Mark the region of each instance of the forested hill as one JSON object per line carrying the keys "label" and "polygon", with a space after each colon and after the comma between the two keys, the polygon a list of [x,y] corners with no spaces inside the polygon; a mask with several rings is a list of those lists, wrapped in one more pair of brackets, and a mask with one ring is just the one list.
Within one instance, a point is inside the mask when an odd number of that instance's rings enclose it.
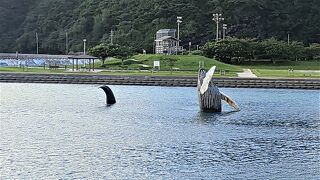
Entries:
{"label": "forested hill", "polygon": [[222,13],[225,18],[224,23],[229,25],[228,36],[246,37],[262,39],[273,37],[279,39],[286,40],[289,31],[292,39],[308,43],[320,41],[320,0],[0,0],[0,52],[15,52],[34,53],[36,48],[35,33],[39,33],[40,53],[65,53],[65,37],[67,31],[69,38],[70,51],[80,51],[82,47],[82,40],[87,38],[89,48],[101,42],[110,42],[110,31],[114,29],[114,37],[115,43],[132,46],[141,49],[152,50],[154,34],[159,28],[176,28],[176,16],[182,16],[181,33],[182,44],[186,44],[191,41],[195,44],[202,44],[208,40],[214,38],[215,25],[212,19],[212,13]]}

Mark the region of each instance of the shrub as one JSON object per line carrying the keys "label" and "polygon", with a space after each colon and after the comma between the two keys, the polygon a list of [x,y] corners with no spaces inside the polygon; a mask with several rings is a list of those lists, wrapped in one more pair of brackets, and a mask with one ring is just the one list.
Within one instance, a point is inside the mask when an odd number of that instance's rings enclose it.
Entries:
{"label": "shrub", "polygon": [[216,54],[215,51],[216,46],[216,42],[212,41],[211,42],[207,42],[202,49],[203,52],[205,56],[210,58],[214,58]]}
{"label": "shrub", "polygon": [[320,59],[320,44],[314,44],[310,45],[311,46],[305,48],[305,52],[304,50],[305,56],[306,58],[311,60],[316,59]]}
{"label": "shrub", "polygon": [[101,57],[104,63],[105,58],[110,57],[114,57],[122,60],[122,61],[132,56],[134,53],[131,47],[123,46],[116,44],[107,44],[101,43],[103,44],[97,45],[97,46],[90,49],[89,48],[89,53],[92,55],[99,57]]}
{"label": "shrub", "polygon": [[219,41],[217,42],[207,42],[203,48],[204,55],[211,58],[215,57],[220,60],[220,61],[229,63],[233,62],[237,62],[239,63],[246,59],[252,59],[254,54],[254,47],[253,40],[249,39],[247,39],[227,38],[229,39]]}
{"label": "shrub", "polygon": [[289,59],[289,50],[288,46],[285,42],[281,41],[277,41],[275,38],[271,38],[263,41],[260,43],[259,43],[261,47],[260,47],[263,51],[259,53],[263,53],[262,54],[258,54],[258,56],[262,56],[268,59],[272,60],[273,64],[274,62],[275,64],[276,60],[280,60]]}
{"label": "shrub", "polygon": [[[231,38],[216,42],[207,42],[203,48],[204,55],[211,58],[215,57],[219,60],[223,62],[230,63],[241,63],[245,60],[258,59],[270,59],[274,63],[281,60],[299,60],[305,58],[305,49],[301,42],[293,42],[289,44],[283,41],[279,41],[274,38],[269,39],[261,41],[256,41],[252,39],[244,39]],[[314,47],[309,47],[307,55],[313,57],[320,56],[319,45],[318,48]]]}
{"label": "shrub", "polygon": [[202,56],[203,55],[203,51],[201,50],[193,50],[195,51],[191,51],[191,55],[198,55]]}

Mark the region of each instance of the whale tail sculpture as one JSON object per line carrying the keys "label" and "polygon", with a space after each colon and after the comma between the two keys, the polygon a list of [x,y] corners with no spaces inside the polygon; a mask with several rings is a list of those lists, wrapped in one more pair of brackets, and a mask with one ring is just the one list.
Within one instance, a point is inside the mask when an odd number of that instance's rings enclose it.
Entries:
{"label": "whale tail sculpture", "polygon": [[221,100],[225,101],[237,111],[239,111],[239,109],[237,105],[231,98],[224,94],[219,91],[219,89],[213,80],[213,76],[216,68],[216,66],[213,66],[207,73],[204,69],[200,69],[198,75],[198,93],[200,109],[205,112],[220,112],[222,111]]}
{"label": "whale tail sculpture", "polygon": [[116,100],[114,95],[111,89],[112,88],[110,88],[107,86],[101,86],[103,87],[99,87],[105,92],[106,96],[106,101],[107,105],[112,105],[116,103]]}

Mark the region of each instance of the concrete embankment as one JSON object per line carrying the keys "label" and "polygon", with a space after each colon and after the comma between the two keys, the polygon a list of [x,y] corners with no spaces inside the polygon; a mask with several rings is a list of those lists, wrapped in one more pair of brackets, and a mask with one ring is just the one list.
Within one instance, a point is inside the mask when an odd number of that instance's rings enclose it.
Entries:
{"label": "concrete embankment", "polygon": [[[71,84],[86,84],[121,85],[151,86],[161,86],[184,87],[197,87],[197,78],[193,77],[172,77],[168,76],[164,77],[156,76],[148,77],[150,76],[123,76],[101,75],[89,75],[67,74],[31,74],[9,73],[0,73],[0,82],[17,83],[48,83]],[[271,79],[263,78],[216,78],[216,81],[219,87],[244,88],[273,88],[296,89],[320,89],[320,79],[279,79],[269,78]]]}

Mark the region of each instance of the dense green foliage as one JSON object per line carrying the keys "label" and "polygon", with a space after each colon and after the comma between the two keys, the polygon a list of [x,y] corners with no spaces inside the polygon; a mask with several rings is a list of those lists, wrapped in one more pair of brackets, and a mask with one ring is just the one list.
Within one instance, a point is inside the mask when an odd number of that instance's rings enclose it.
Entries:
{"label": "dense green foliage", "polygon": [[134,54],[134,52],[131,47],[123,46],[116,44],[107,44],[103,43],[89,49],[89,53],[94,56],[99,57],[102,59],[104,65],[104,62],[107,57],[112,57],[117,58],[122,60],[122,61],[128,58]]}
{"label": "dense green foliage", "polygon": [[273,38],[259,41],[260,40],[231,38],[229,38],[217,42],[213,41],[209,42],[204,45],[203,50],[204,55],[211,58],[215,57],[219,60],[223,62],[230,63],[241,63],[244,61],[251,61],[249,60],[262,61],[269,60],[273,62],[287,60],[301,60],[310,59],[308,60],[319,58],[320,52],[320,48],[319,44],[314,44],[309,47],[305,47],[300,43],[295,41],[288,44],[288,43],[283,41],[279,41]]}
{"label": "dense green foliage", "polygon": [[221,12],[227,20],[223,23],[227,23],[229,28],[227,32],[228,36],[263,39],[274,37],[281,40],[286,40],[288,32],[292,40],[300,41],[308,44],[320,41],[320,0],[315,0],[169,0],[62,0],[1,0],[0,7],[0,52],[15,52],[34,53],[36,48],[35,33],[39,33],[40,53],[66,53],[66,33],[68,33],[68,51],[82,51],[82,39],[87,39],[89,48],[104,42],[110,43],[110,32],[114,29],[114,42],[121,45],[131,46],[138,50],[144,49],[152,53],[154,35],[157,30],[163,28],[176,28],[176,16],[182,16],[181,33],[182,45],[187,45],[190,40],[195,45],[202,45],[215,37],[215,25],[212,20],[212,13]]}

